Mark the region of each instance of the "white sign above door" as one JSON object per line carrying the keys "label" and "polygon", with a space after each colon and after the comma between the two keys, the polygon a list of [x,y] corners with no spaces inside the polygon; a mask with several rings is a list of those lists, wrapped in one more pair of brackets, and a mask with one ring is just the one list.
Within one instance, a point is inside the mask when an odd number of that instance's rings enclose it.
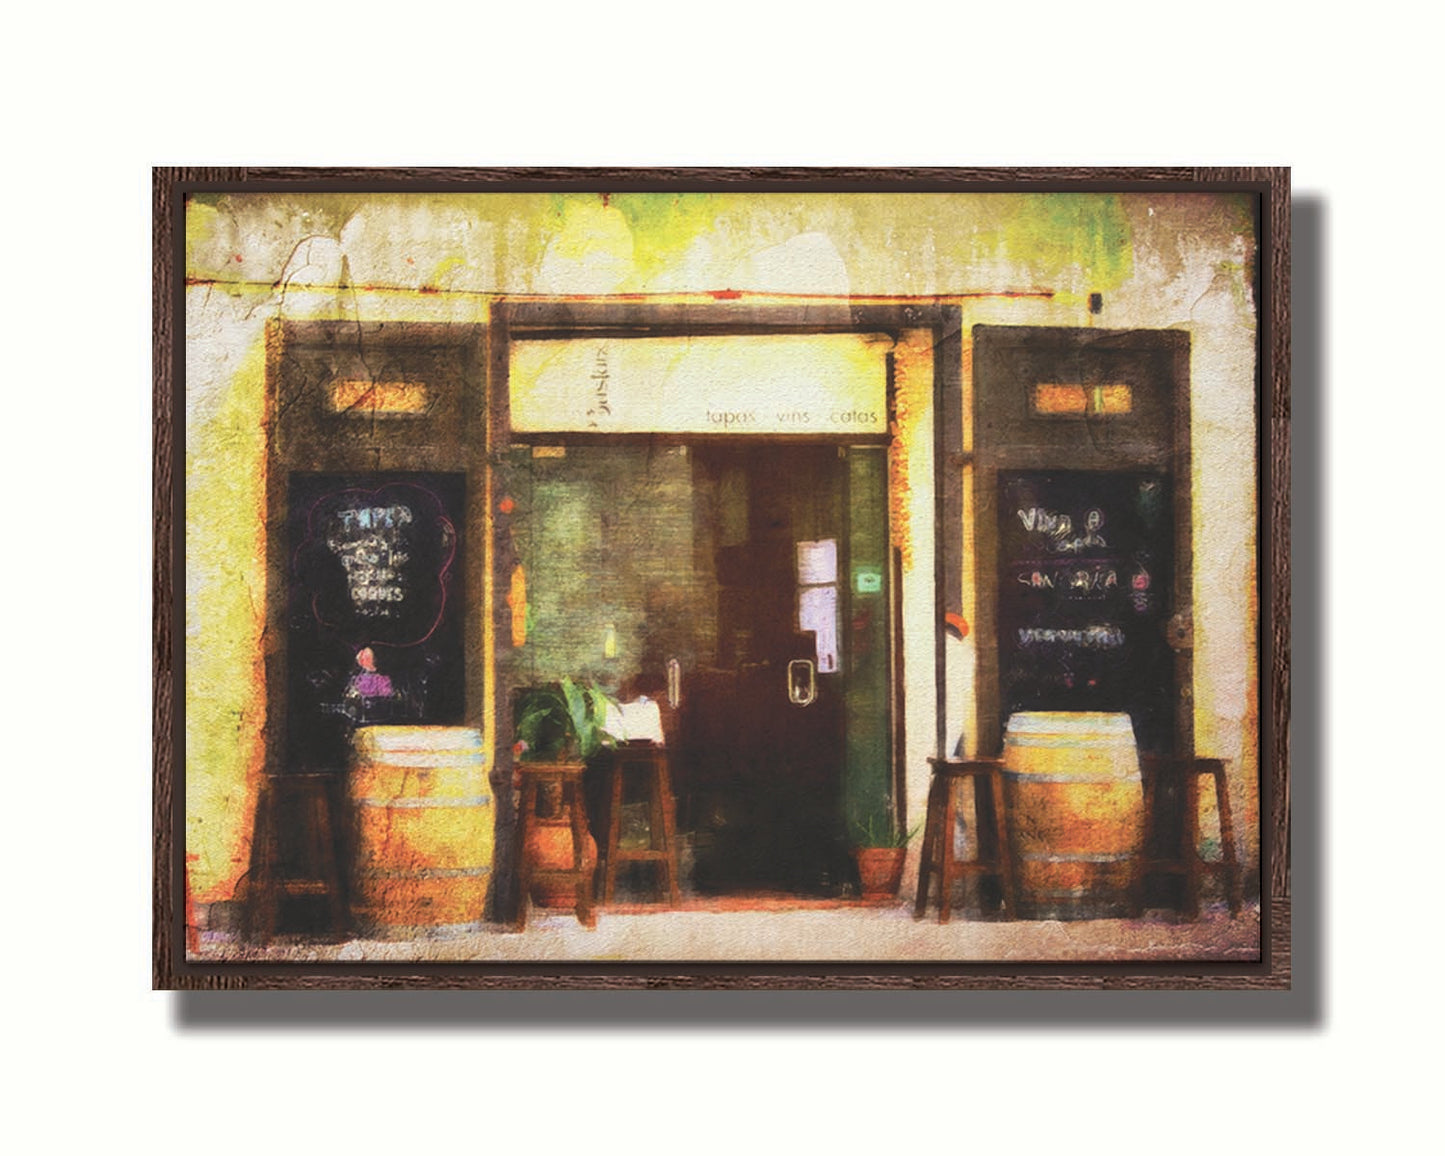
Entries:
{"label": "white sign above door", "polygon": [[799,334],[638,338],[624,337],[517,340],[511,344],[509,365],[510,427],[514,433],[648,433],[744,435],[877,434],[887,433],[886,358],[894,343],[886,334]]}

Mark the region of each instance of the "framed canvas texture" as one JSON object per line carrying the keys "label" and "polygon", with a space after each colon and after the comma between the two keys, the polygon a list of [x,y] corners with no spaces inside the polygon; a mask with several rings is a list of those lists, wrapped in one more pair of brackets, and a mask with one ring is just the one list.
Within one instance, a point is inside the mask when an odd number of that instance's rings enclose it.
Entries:
{"label": "framed canvas texture", "polygon": [[359,170],[155,169],[155,986],[166,988],[390,987],[1281,988],[1289,986],[1289,182],[1287,169],[871,170]]}

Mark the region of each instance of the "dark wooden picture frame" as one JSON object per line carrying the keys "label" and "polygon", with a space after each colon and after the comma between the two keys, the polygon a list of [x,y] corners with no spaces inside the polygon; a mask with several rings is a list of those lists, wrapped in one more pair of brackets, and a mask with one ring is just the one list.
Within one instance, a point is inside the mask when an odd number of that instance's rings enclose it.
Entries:
{"label": "dark wooden picture frame", "polygon": [[[1292,981],[1289,779],[1290,639],[1290,179],[1285,168],[985,169],[312,169],[239,167],[154,169],[153,330],[154,385],[153,986],[159,989],[605,988],[610,989],[1287,989]],[[185,208],[188,195],[225,193],[688,193],[722,191],[743,193],[1078,193],[1240,194],[1257,198],[1253,290],[1256,334],[1257,683],[1260,958],[1020,963],[927,961],[847,962],[632,962],[326,961],[210,959],[186,951],[190,925],[185,838],[186,297]],[[852,328],[884,323],[927,327],[951,307],[925,295],[904,304],[850,303]],[[501,324],[542,331],[557,303],[517,302],[501,306]],[[950,605],[950,568],[941,547],[934,565],[940,622]],[[942,483],[934,501],[940,523],[962,510],[963,494]],[[626,322],[595,303],[566,303],[569,317],[599,310],[587,323],[595,328]],[[706,330],[720,314],[703,306],[681,306],[681,324]],[[461,469],[470,450],[445,446],[424,469]],[[948,443],[947,398],[942,398],[936,443],[939,459],[964,456]],[[940,688],[935,746],[940,757],[951,753]],[[497,695],[496,735],[510,740],[511,718]],[[480,604],[483,576],[469,571],[464,589]],[[1004,453],[980,466],[995,471],[1013,467]],[[480,674],[470,668],[468,695],[479,701]],[[465,642],[480,645],[480,627],[471,622]],[[281,680],[268,674],[274,712]],[[268,512],[281,508],[272,477]],[[270,627],[282,626],[273,598]],[[273,537],[285,528],[268,516]],[[719,286],[718,301],[736,298]],[[1186,415],[1182,453],[1189,453]]]}

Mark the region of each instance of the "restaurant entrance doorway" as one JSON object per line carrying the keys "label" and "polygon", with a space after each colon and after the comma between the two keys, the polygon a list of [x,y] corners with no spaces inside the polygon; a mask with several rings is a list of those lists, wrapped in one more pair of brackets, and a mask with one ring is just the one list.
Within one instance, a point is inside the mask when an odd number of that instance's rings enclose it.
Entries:
{"label": "restaurant entrance doorway", "polygon": [[656,702],[671,768],[684,849],[684,888],[700,896],[755,894],[828,897],[848,895],[856,884],[848,848],[864,830],[882,831],[895,816],[891,696],[892,600],[885,448],[764,439],[682,442],[648,438],[598,444],[515,448],[507,480],[510,538],[526,599],[506,672],[514,689],[569,678],[587,680],[622,702]]}

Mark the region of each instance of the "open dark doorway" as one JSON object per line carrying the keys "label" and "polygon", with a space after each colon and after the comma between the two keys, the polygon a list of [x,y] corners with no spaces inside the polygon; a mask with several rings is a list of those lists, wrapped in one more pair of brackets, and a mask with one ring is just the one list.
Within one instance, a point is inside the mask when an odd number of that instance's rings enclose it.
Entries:
{"label": "open dark doorway", "polygon": [[694,896],[781,895],[837,898],[853,890],[852,828],[888,822],[894,790],[892,765],[886,450],[760,440],[686,445],[657,441],[517,448],[508,475],[512,535],[527,591],[522,642],[511,650],[511,682],[520,687],[568,677],[588,680],[625,702],[644,696],[659,704],[683,840],[683,888]]}
{"label": "open dark doorway", "polygon": [[836,448],[827,447],[724,446],[699,451],[694,462],[698,524],[712,555],[717,585],[717,640],[711,661],[699,664],[681,708],[678,754],[679,793],[686,802],[683,823],[692,836],[695,888],[704,893],[749,890],[828,895],[845,885],[848,860],[842,802],[845,726],[840,654],[838,580],[844,559],[845,477]]}

